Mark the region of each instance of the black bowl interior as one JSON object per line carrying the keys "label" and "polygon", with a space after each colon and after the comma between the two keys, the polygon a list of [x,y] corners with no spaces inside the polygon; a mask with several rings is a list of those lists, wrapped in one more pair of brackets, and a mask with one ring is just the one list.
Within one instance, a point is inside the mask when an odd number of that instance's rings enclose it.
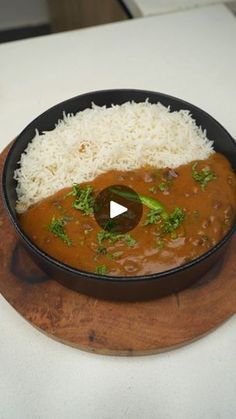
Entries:
{"label": "black bowl interior", "polygon": [[[34,136],[36,129],[41,132],[53,129],[58,120],[62,118],[64,113],[69,113],[73,114],[86,108],[91,107],[92,102],[100,106],[106,105],[108,107],[114,104],[121,104],[127,101],[143,102],[148,98],[151,103],[161,102],[164,106],[170,106],[171,111],[185,109],[189,110],[198,125],[207,130],[207,135],[209,139],[214,141],[214,146],[215,150],[225,155],[231,163],[234,170],[236,170],[236,144],[224,127],[208,114],[199,108],[189,103],[177,98],[160,93],[140,90],[120,89],[91,92],[81,95],[60,103],[46,111],[28,125],[17,138],[9,152],[4,166],[3,175],[3,194],[6,206],[11,219],[20,235],[28,244],[35,254],[41,254],[41,257],[47,258],[52,264],[57,264],[57,266],[74,274],[79,273],[91,278],[109,281],[120,281],[121,277],[111,277],[88,273],[71,268],[46,255],[37,248],[24,234],[18,222],[15,209],[16,199],[16,183],[13,178],[14,171],[22,153]],[[214,252],[214,248],[207,253],[182,267],[178,267],[169,271],[159,273],[140,277],[131,277],[121,279],[127,281],[137,280],[158,279],[169,273],[173,274],[192,266],[193,267],[199,262]],[[220,249],[232,235],[235,230],[235,224],[229,232],[215,248]]]}

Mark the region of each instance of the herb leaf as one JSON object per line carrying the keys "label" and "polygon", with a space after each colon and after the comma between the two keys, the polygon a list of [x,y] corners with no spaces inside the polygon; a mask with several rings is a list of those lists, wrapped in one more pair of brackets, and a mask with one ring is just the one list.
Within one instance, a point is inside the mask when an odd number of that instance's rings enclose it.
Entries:
{"label": "herb leaf", "polygon": [[97,240],[99,245],[101,246],[103,241],[108,239],[109,243],[113,244],[118,241],[125,241],[129,247],[133,247],[136,243],[136,240],[129,234],[128,233],[124,234],[120,234],[112,232],[101,230],[97,235]]}
{"label": "herb leaf", "polygon": [[136,241],[130,234],[126,233],[124,236],[124,240],[125,240],[129,248],[130,247],[134,247],[136,243]]}
{"label": "herb leaf", "polygon": [[103,230],[97,233],[97,240],[99,245],[100,245],[101,247],[103,240],[107,240],[111,238],[112,237],[114,233],[109,232],[104,230]]}
{"label": "herb leaf", "polygon": [[153,209],[148,212],[146,220],[144,223],[145,226],[152,224],[156,224],[161,219],[161,215],[162,211],[159,209]]}
{"label": "herb leaf", "polygon": [[161,192],[163,192],[168,189],[169,189],[169,185],[170,186],[168,182],[162,182],[159,184],[159,188]]}
{"label": "herb leaf", "polygon": [[182,223],[185,217],[185,214],[182,208],[176,207],[174,211],[169,215],[168,219],[167,219],[164,221],[163,230],[165,233],[171,233],[179,227]]}
{"label": "herb leaf", "polygon": [[98,254],[102,255],[106,255],[107,254],[107,250],[106,247],[100,245],[100,246],[97,247],[96,252]]}
{"label": "herb leaf", "polygon": [[216,179],[216,177],[215,173],[211,171],[208,167],[204,167],[201,171],[197,171],[196,168],[198,164],[198,162],[197,162],[193,164],[192,169],[192,178],[201,185],[201,189],[204,191],[209,182]]}
{"label": "herb leaf", "polygon": [[161,223],[162,231],[165,233],[173,233],[182,223],[185,217],[185,214],[182,208],[176,207],[172,213],[167,215],[163,216],[163,212],[159,209],[154,209],[150,210],[144,223],[145,226],[158,223],[161,219]]}
{"label": "herb leaf", "polygon": [[96,267],[95,271],[97,274],[106,275],[108,273],[108,269],[106,265],[100,265]]}
{"label": "herb leaf", "polygon": [[92,195],[93,187],[91,186],[87,186],[83,188],[80,187],[80,185],[76,184],[74,186],[73,184],[71,195],[75,196],[75,199],[72,205],[72,207],[83,212],[86,215],[91,215],[93,212],[93,208],[95,200],[93,196]]}
{"label": "herb leaf", "polygon": [[67,224],[67,220],[66,217],[62,218],[58,218],[53,217],[50,224],[48,226],[48,230],[52,233],[57,237],[59,238],[69,246],[71,246],[72,242],[71,238],[70,240],[69,238],[65,231],[65,225]]}

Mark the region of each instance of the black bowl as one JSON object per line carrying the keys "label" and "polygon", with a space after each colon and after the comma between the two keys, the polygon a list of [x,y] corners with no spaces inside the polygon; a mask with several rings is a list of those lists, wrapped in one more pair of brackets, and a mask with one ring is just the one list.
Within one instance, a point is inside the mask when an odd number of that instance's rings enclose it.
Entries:
{"label": "black bowl", "polygon": [[236,144],[230,135],[217,121],[204,111],[185,101],[164,94],[148,91],[123,89],[92,92],[78,96],[58,104],[45,112],[29,124],[16,139],[10,150],[6,159],[3,171],[3,183],[2,187],[5,204],[10,218],[21,240],[39,266],[51,276],[66,286],[83,293],[100,298],[116,300],[141,300],[161,297],[171,293],[179,291],[189,286],[198,280],[206,273],[223,257],[232,236],[236,229],[236,223],[219,243],[206,253],[194,260],[182,266],[160,273],[142,276],[125,277],[105,276],[79,270],[62,263],[41,251],[26,235],[19,224],[15,209],[16,199],[16,183],[13,178],[13,174],[22,153],[35,134],[36,128],[40,132],[53,129],[57,121],[62,118],[63,112],[70,113],[75,113],[91,106],[91,102],[101,105],[121,104],[127,101],[143,102],[148,98],[151,103],[161,102],[164,106],[170,106],[171,110],[188,109],[199,126],[207,130],[208,138],[214,141],[215,150],[225,155],[231,163],[234,170],[236,170]]}

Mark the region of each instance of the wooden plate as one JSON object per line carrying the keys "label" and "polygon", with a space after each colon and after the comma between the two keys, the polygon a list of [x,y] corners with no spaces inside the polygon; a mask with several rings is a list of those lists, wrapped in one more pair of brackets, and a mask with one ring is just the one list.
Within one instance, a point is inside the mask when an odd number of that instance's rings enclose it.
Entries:
{"label": "wooden plate", "polygon": [[[0,196],[0,292],[9,303],[28,321],[47,335],[64,343],[81,349],[102,354],[123,355],[139,355],[156,353],[172,349],[191,342],[203,336],[216,328],[236,312],[236,237],[234,236],[226,256],[210,273],[203,278],[193,287],[175,295],[147,302],[125,303],[98,300],[78,293],[68,289],[48,277],[35,265],[17,239],[14,229],[9,221]],[[0,155],[0,174],[2,171],[3,163],[7,150]]]}

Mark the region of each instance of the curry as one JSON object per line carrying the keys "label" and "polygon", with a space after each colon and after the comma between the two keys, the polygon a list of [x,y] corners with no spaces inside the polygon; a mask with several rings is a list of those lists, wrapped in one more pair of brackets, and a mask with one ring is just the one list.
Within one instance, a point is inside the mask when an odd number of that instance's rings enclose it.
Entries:
{"label": "curry", "polygon": [[[93,182],[76,185],[62,190],[31,207],[19,216],[22,228],[31,240],[47,254],[66,264],[84,271],[125,277],[143,275],[161,272],[181,265],[198,257],[216,245],[227,233],[235,221],[236,209],[236,177],[227,159],[219,153],[214,153],[209,159],[190,163],[174,170],[169,168],[157,170],[153,166],[125,172],[113,170],[98,176]],[[129,233],[121,234],[101,229],[94,218],[93,206],[96,195],[106,187],[117,184],[128,186],[137,192],[143,200],[143,215],[138,225]]]}

